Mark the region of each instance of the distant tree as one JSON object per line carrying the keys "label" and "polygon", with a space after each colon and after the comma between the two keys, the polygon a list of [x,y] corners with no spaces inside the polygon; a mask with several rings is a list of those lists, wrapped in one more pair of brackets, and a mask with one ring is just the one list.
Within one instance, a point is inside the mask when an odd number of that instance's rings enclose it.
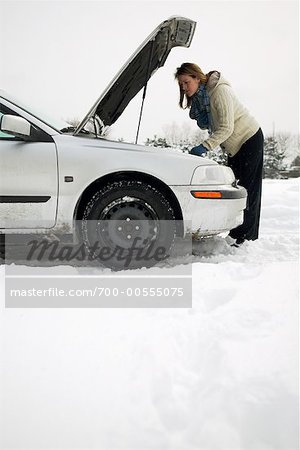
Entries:
{"label": "distant tree", "polygon": [[158,137],[157,135],[153,135],[155,136],[151,139],[149,138],[148,137],[145,143],[146,146],[162,147],[163,148],[170,147],[172,146],[168,144],[166,140],[166,138]]}
{"label": "distant tree", "polygon": [[[189,124],[185,123],[180,126],[174,122],[170,125],[164,125],[164,136],[159,138],[156,134],[152,139],[147,138],[145,145],[160,147],[171,147],[180,150],[185,153],[188,153],[193,147],[198,145],[209,137],[208,132],[197,128],[194,131]],[[225,165],[227,164],[227,154],[218,146],[215,150],[208,150],[207,157],[215,161],[220,164]]]}
{"label": "distant tree", "polygon": [[65,120],[66,122],[72,126],[76,127],[80,124],[81,120],[77,118],[69,118]]}
{"label": "distant tree", "polygon": [[286,169],[286,165],[284,162],[285,156],[285,152],[281,148],[276,139],[272,136],[265,138],[264,147],[264,178],[270,178],[277,179],[282,178],[281,172]]}
{"label": "distant tree", "polygon": [[187,150],[201,143],[207,138],[208,134],[207,132],[198,128],[193,130],[189,123],[185,122],[180,125],[173,121],[172,124],[163,126],[163,134],[169,146],[174,147],[179,147]]}
{"label": "distant tree", "polygon": [[214,148],[216,149],[210,150],[209,150],[207,154],[208,158],[213,160],[222,165],[227,165],[228,157],[226,153],[219,147]]}
{"label": "distant tree", "polygon": [[275,134],[275,138],[277,142],[278,147],[285,155],[286,157],[290,143],[293,137],[291,134],[291,133],[282,132],[278,132]]}
{"label": "distant tree", "polygon": [[275,135],[275,139],[277,140],[279,148],[285,155],[285,163],[289,166],[294,163],[291,162],[299,155],[300,155],[300,142],[299,135],[291,134],[293,133],[283,132],[277,132]]}
{"label": "distant tree", "polygon": [[298,166],[300,166],[300,155],[299,155],[292,161],[291,166],[291,167]]}

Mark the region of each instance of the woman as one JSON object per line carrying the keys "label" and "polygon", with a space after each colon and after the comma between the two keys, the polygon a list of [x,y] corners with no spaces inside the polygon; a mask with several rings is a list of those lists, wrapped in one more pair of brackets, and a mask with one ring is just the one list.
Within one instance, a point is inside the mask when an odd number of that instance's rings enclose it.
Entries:
{"label": "woman", "polygon": [[[241,104],[235,95],[230,85],[217,70],[204,74],[198,65],[191,63],[184,63],[176,70],[175,77],[178,81],[180,92],[180,99],[179,104],[181,108],[190,108],[190,117],[196,120],[198,125],[202,129],[208,129],[209,137],[199,145],[191,149],[190,154],[204,156],[208,150],[212,150],[220,145],[223,150],[228,154],[228,162],[240,184],[246,188],[248,192],[247,208],[244,213],[244,220],[243,224],[230,231],[232,245],[239,246],[246,240],[254,240],[258,238],[259,222],[260,217],[263,162],[263,147],[264,139],[262,131],[257,122]],[[182,105],[185,99],[186,105]]]}

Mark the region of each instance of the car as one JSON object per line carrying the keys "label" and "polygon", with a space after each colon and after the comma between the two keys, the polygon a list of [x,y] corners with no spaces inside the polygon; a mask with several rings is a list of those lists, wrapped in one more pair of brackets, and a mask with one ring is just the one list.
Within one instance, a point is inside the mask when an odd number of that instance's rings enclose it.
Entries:
{"label": "car", "polygon": [[[0,230],[3,235],[35,234],[42,236],[53,234],[57,236],[71,235],[75,243],[81,241],[90,251],[96,238],[101,246],[114,246],[128,253],[130,246],[134,244],[136,251],[147,250],[154,242],[156,250],[164,244],[167,255],[177,236],[183,237],[195,233],[199,236],[209,236],[229,231],[242,223],[247,196],[246,190],[237,184],[232,170],[209,159],[187,154],[168,148],[164,149],[105,139],[106,129],[115,123],[133,97],[146,86],[149,79],[158,68],[163,66],[172,48],[178,46],[189,47],[195,30],[196,22],[182,17],[171,17],[159,25],[142,44],[123,67],[77,127],[73,127],[62,121],[47,118],[26,106],[6,92],[0,90]],[[117,270],[124,268],[124,260],[117,255],[105,260],[105,265]],[[147,262],[142,259],[132,263],[131,268],[155,265],[154,257]]]}

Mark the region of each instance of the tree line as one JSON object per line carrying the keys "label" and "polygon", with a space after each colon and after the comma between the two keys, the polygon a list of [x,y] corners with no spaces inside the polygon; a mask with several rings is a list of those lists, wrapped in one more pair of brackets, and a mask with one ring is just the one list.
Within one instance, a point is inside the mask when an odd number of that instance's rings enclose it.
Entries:
{"label": "tree line", "polygon": [[[265,136],[264,145],[264,178],[277,178],[300,177],[300,142],[299,135],[294,135],[290,133],[285,133],[281,132]],[[180,126],[174,122],[170,125],[165,125],[161,136],[155,135],[151,138],[147,138],[144,144],[147,146],[152,146],[164,148],[172,148],[182,152],[188,153],[191,148],[204,141],[208,136],[208,132],[198,128],[193,130],[191,126],[186,122]],[[220,164],[226,165],[228,157],[222,149],[219,147],[215,149],[208,151],[207,157],[215,161]],[[69,119],[68,122],[74,126],[78,125],[79,119]],[[110,135],[110,130],[106,130],[104,137],[109,139]],[[117,139],[122,142],[123,138]]]}
{"label": "tree line", "polygon": [[[290,133],[275,133],[270,136],[265,136],[264,145],[264,178],[288,178],[289,176],[300,176],[300,152],[299,137]],[[147,138],[145,145],[166,148],[173,148],[186,153],[193,147],[204,141],[208,136],[207,132],[199,129],[193,130],[186,124],[180,127],[174,123],[164,127],[162,136],[154,135],[153,138]],[[217,163],[226,165],[228,157],[222,149],[220,147],[208,151],[207,157],[217,162]]]}

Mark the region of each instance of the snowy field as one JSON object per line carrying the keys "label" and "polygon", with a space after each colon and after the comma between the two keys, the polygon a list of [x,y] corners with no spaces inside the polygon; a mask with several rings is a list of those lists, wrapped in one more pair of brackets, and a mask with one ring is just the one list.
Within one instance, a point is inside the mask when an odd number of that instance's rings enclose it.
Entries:
{"label": "snowy field", "polygon": [[263,203],[260,240],[231,249],[221,237],[194,244],[194,254],[177,263],[192,264],[193,276],[193,308],[180,309],[4,309],[4,266],[1,266],[2,307],[1,312],[1,449],[117,449],[140,450],[298,450],[298,262],[299,212],[298,208],[299,180],[265,180],[263,186]]}

